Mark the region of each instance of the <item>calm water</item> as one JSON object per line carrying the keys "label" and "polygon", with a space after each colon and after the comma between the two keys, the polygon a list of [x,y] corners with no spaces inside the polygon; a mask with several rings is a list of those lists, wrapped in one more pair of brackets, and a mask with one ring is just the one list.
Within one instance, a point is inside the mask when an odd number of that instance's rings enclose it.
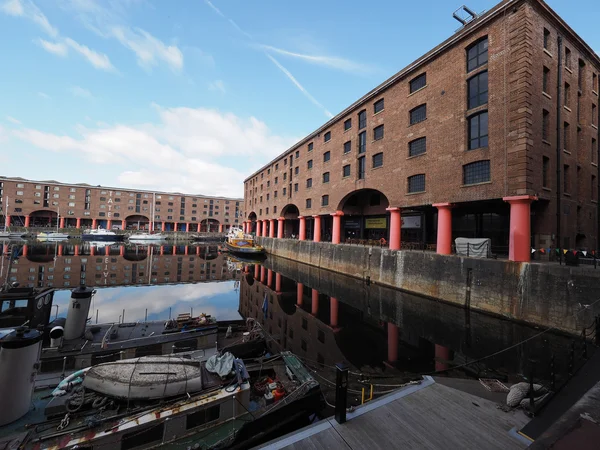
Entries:
{"label": "calm water", "polygon": [[388,384],[401,383],[419,374],[437,372],[454,376],[490,377],[511,380],[528,374],[533,360],[539,374],[546,374],[553,354],[558,374],[567,366],[567,351],[573,339],[560,335],[547,333],[492,358],[454,370],[449,369],[469,363],[528,339],[537,334],[540,330],[363,282],[282,259],[270,258],[261,265],[236,261],[221,253],[218,246],[173,245],[163,246],[92,246],[70,242],[61,245],[32,243],[12,248],[18,259],[9,270],[6,257],[2,261],[0,276],[27,286],[53,286],[60,290],[54,298],[58,316],[65,315],[71,289],[82,281],[97,288],[90,313],[93,323],[96,319],[96,310],[100,322],[119,321],[124,312],[126,321],[165,319],[183,312],[207,313],[221,319],[255,318],[270,336],[269,345],[273,352],[288,349],[303,358],[308,365],[317,370],[324,387],[329,387],[334,377],[333,365],[345,360],[352,372],[392,379]]}

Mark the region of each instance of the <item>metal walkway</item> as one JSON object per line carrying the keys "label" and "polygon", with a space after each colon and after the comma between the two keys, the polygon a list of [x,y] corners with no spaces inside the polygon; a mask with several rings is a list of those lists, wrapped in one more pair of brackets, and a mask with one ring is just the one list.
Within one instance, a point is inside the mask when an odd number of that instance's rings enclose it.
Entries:
{"label": "metal walkway", "polygon": [[431,377],[426,377],[421,385],[407,387],[385,397],[370,402],[347,415],[348,421],[341,426],[332,418],[324,420],[258,448],[269,450],[282,449],[366,449],[371,450],[397,448],[418,449],[422,448],[435,449],[459,448],[464,449],[524,449],[530,443],[515,432],[520,429],[530,420],[521,411],[502,412],[494,402],[436,383]]}

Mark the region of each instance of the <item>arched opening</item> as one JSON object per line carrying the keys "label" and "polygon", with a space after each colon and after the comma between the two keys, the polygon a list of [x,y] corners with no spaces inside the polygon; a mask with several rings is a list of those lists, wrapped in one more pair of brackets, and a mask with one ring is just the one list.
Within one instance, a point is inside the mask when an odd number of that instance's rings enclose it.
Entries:
{"label": "arched opening", "polygon": [[299,210],[297,206],[293,204],[288,204],[282,208],[281,213],[281,217],[285,218],[284,229],[284,238],[298,237],[299,233]]}
{"label": "arched opening", "polygon": [[257,217],[256,213],[253,211],[251,212],[250,212],[248,216],[248,220],[250,221],[250,229],[246,232],[251,233],[256,233]]}
{"label": "arched opening", "polygon": [[124,229],[129,230],[149,230],[150,221],[148,217],[141,215],[132,215],[125,218],[124,223]]}
{"label": "arched opening", "polygon": [[342,241],[349,239],[361,239],[378,240],[382,238],[389,239],[389,218],[386,210],[389,206],[389,202],[386,196],[382,192],[372,189],[361,189],[363,190],[354,191],[345,196],[340,202],[337,210],[343,212],[341,236]]}
{"label": "arched opening", "polygon": [[35,227],[39,228],[46,227],[56,227],[58,223],[58,215],[57,211],[47,210],[38,210],[30,213],[30,227]]}
{"label": "arched opening", "polygon": [[219,226],[220,222],[218,220],[214,219],[203,219],[200,224],[200,232],[218,232],[219,230]]}

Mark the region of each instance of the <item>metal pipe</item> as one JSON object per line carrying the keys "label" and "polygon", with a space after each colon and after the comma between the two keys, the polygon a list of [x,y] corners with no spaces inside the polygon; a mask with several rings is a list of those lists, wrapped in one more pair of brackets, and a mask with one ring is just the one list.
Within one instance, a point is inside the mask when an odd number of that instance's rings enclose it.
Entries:
{"label": "metal pipe", "polygon": [[122,318],[122,323],[125,323],[125,309],[123,309]]}
{"label": "metal pipe", "polygon": [[562,153],[561,142],[561,110],[562,106],[561,102],[562,80],[562,35],[557,37],[558,54],[557,77],[557,100],[556,139],[557,146],[556,151],[556,177],[557,189],[556,198],[557,202],[556,209],[556,246],[559,251],[559,263],[562,264],[561,235],[561,167],[562,163],[561,158]]}
{"label": "metal pipe", "polygon": [[94,323],[98,324],[98,319],[99,311],[97,308],[96,313],[96,322]]}
{"label": "metal pipe", "polygon": [[[599,206],[600,198],[600,127],[597,134],[598,135],[596,143],[597,151],[597,156],[596,160],[597,166],[597,181],[598,187],[596,197],[596,206],[597,226],[596,255],[594,255],[595,260],[600,250],[600,210]],[[598,108],[598,124],[600,124],[600,108]]]}

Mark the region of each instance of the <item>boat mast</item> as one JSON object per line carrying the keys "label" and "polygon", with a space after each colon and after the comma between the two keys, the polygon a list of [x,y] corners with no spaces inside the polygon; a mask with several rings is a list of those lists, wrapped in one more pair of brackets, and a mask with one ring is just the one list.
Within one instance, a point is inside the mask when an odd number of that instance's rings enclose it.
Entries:
{"label": "boat mast", "polygon": [[9,209],[9,200],[8,196],[6,196],[5,207],[5,230],[9,230],[8,229],[10,226],[10,217],[8,213]]}
{"label": "boat mast", "polygon": [[156,196],[155,192],[153,192],[153,196],[152,211],[151,215],[152,215],[150,230],[151,235],[154,231],[155,213],[155,202]]}
{"label": "boat mast", "polygon": [[60,210],[58,206],[57,208],[57,221],[56,230],[58,234],[59,231],[60,214]]}

